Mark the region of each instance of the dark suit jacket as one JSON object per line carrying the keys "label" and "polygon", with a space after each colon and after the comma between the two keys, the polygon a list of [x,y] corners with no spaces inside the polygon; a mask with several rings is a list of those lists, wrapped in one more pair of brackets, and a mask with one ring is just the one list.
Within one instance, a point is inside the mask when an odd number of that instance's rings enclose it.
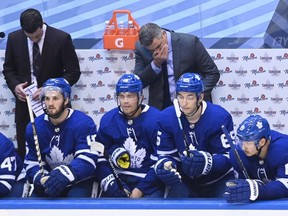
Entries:
{"label": "dark suit jacket", "polygon": [[[63,77],[72,85],[78,81],[81,73],[78,58],[70,35],[60,30],[54,28],[47,25],[46,33],[42,51],[42,60],[40,68],[40,74],[37,78],[38,87],[41,87],[46,80],[50,78]],[[9,34],[7,44],[5,56],[5,61],[3,67],[3,72],[7,85],[14,95],[14,90],[17,85],[26,81],[31,85],[31,72],[28,47],[27,38],[22,29],[13,32]],[[28,112],[27,104],[20,101],[16,96],[15,123],[20,122]]]}
{"label": "dark suit jacket", "polygon": [[[205,90],[204,94],[205,100],[211,101],[211,92],[214,87],[217,83],[220,77],[219,71],[216,65],[203,45],[196,36],[191,35],[182,33],[177,33],[170,31],[171,35],[173,58],[174,73],[175,83],[179,79],[181,75],[187,72],[194,72],[200,74],[204,79]],[[161,110],[166,107],[163,107],[164,83],[162,72],[157,76],[151,66],[151,63],[153,59],[151,52],[141,45],[139,41],[136,43],[135,58],[136,56],[135,68],[134,73],[138,75],[142,81],[144,86],[145,87],[149,86],[149,105],[156,107]]]}

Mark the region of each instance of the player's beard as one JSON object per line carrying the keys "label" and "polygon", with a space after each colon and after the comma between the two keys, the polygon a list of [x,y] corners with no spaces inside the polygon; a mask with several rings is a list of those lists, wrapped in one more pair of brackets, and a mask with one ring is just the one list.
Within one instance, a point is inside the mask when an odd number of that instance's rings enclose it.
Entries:
{"label": "player's beard", "polygon": [[66,107],[65,105],[65,101],[63,101],[63,102],[59,109],[55,114],[51,114],[49,111],[49,109],[47,109],[47,115],[50,117],[54,119],[56,119],[60,117],[64,111]]}

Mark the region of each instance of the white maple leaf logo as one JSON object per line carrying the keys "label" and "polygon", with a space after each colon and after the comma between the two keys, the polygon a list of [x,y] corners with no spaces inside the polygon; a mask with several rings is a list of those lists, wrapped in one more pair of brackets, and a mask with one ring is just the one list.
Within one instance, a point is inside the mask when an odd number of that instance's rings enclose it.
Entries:
{"label": "white maple leaf logo", "polygon": [[57,146],[53,146],[51,150],[49,155],[46,155],[45,158],[47,162],[51,168],[52,169],[53,169],[61,165],[67,165],[71,163],[71,162],[74,158],[73,154],[69,154],[65,157],[64,158],[64,154]]}
{"label": "white maple leaf logo", "polygon": [[130,137],[128,137],[125,141],[123,145],[126,150],[130,153],[131,159],[130,157],[131,161],[130,167],[133,168],[140,168],[142,167],[142,163],[146,155],[146,150],[143,148],[142,148],[137,151],[136,150],[137,145],[136,144],[134,140]]}

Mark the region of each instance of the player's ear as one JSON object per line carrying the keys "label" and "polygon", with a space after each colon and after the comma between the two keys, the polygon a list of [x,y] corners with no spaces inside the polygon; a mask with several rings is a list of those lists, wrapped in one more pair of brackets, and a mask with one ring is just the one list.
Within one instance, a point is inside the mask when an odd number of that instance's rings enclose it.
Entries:
{"label": "player's ear", "polygon": [[69,98],[66,98],[64,104],[66,108],[69,102]]}
{"label": "player's ear", "polygon": [[200,106],[201,103],[204,99],[204,93],[203,92],[199,94],[199,99],[198,102]]}
{"label": "player's ear", "polygon": [[263,147],[266,143],[267,139],[266,141],[266,137],[265,139],[264,137],[260,139],[259,143],[259,147]]}

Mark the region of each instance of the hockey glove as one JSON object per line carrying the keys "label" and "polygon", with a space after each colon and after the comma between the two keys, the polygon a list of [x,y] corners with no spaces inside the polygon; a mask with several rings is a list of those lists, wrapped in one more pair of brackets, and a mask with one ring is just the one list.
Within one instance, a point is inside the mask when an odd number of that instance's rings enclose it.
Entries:
{"label": "hockey glove", "polygon": [[241,179],[237,179],[239,180],[231,180],[226,183],[226,190],[224,194],[224,198],[230,203],[244,203],[252,201],[254,201],[258,198],[259,194],[259,185],[260,187],[264,184],[260,180],[256,180],[246,179],[247,180]]}
{"label": "hockey glove", "polygon": [[165,158],[160,160],[155,164],[154,169],[155,172],[161,181],[163,181],[166,185],[171,186],[173,186],[179,183],[181,183],[181,177],[179,173],[179,172],[176,171],[176,167],[171,160]]}
{"label": "hockey glove", "polygon": [[190,149],[189,154],[193,157],[181,156],[181,158],[182,164],[181,162],[182,170],[183,172],[190,177],[197,177],[201,175],[207,175],[210,171],[212,167],[213,162],[213,158],[211,154],[207,152],[203,151],[197,151],[193,150],[192,152]]}
{"label": "hockey glove", "polygon": [[114,174],[111,174],[105,178],[101,181],[101,188],[104,193],[106,197],[127,197],[129,196],[131,192],[127,185],[123,182],[121,182],[124,188],[124,191],[120,189],[113,175]]}
{"label": "hockey glove", "polygon": [[111,158],[113,162],[118,168],[127,169],[130,167],[130,155],[128,151],[124,148],[123,147],[115,149],[111,156]]}
{"label": "hockey glove", "polygon": [[[45,190],[41,180],[43,177],[41,173],[38,173],[34,179],[33,186],[34,184],[34,191],[37,196],[41,197],[45,196]],[[44,177],[47,177],[48,173],[47,170],[44,174]]]}
{"label": "hockey glove", "polygon": [[73,182],[75,182],[75,177],[73,173],[72,169],[67,166],[63,165],[56,167],[55,169],[51,171],[49,177],[45,183],[44,185],[45,191],[46,194],[52,197],[56,197],[57,196],[69,185]]}

